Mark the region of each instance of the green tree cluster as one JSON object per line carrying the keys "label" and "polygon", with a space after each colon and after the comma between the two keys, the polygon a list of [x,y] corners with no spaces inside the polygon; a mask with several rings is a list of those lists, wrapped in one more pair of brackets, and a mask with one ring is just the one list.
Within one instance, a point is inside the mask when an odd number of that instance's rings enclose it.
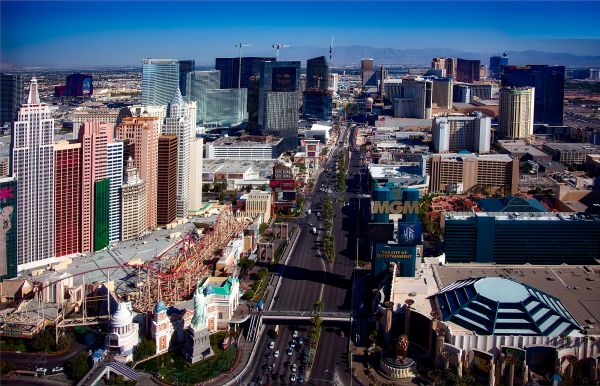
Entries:
{"label": "green tree cluster", "polygon": [[146,358],[156,353],[156,346],[155,342],[150,340],[143,336],[141,340],[134,350],[133,357],[135,361],[138,361]]}
{"label": "green tree cluster", "polygon": [[88,372],[90,367],[88,360],[88,356],[86,352],[79,352],[74,358],[71,362],[70,367],[71,378],[75,380],[80,380]]}
{"label": "green tree cluster", "polygon": [[325,250],[326,258],[329,263],[333,263],[333,262],[335,258],[335,240],[333,235],[330,234],[326,236],[325,241]]}

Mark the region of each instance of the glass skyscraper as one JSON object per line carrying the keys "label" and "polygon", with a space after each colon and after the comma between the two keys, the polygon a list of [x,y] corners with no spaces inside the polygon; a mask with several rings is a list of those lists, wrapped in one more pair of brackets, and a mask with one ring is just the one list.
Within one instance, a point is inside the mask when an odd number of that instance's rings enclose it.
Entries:
{"label": "glass skyscraper", "polygon": [[508,65],[508,58],[505,53],[501,56],[494,56],[490,57],[490,63],[489,67],[490,75],[495,78],[499,77],[501,73],[501,69],[503,65],[504,66]]}
{"label": "glass skyscraper", "polygon": [[190,101],[196,101],[197,105],[197,109],[196,124],[215,125],[222,127],[229,127],[241,124],[246,118],[247,89],[243,88],[239,89],[235,88],[224,89],[220,88],[220,71],[216,70],[208,71],[195,71],[188,74],[187,81],[189,92],[187,99]]}
{"label": "glass skyscraper", "polygon": [[179,86],[180,66],[179,61],[174,59],[143,59],[142,90],[142,105],[167,105],[171,99],[172,95]]}
{"label": "glass skyscraper", "polygon": [[326,90],[328,89],[329,81],[330,70],[325,57],[322,56],[306,60],[307,61],[306,89],[319,89]]}
{"label": "glass skyscraper", "polygon": [[258,90],[258,125],[262,135],[271,135],[284,138],[284,150],[296,149],[298,142],[298,122],[299,114],[298,103],[299,97],[300,61],[279,61],[277,62],[267,62],[255,64],[255,73],[259,75]]}
{"label": "glass skyscraper", "polygon": [[10,74],[1,73],[0,76],[1,83],[0,84],[0,125],[2,125],[6,122],[11,122],[15,120],[17,116],[17,112],[23,100],[23,93],[24,87],[22,75]]}
{"label": "glass skyscraper", "polygon": [[506,66],[502,68],[501,83],[502,87],[535,87],[534,115],[534,122],[562,126],[563,124],[563,108],[564,92],[565,70],[565,66],[529,65],[527,66]]}
{"label": "glass skyscraper", "polygon": [[187,93],[186,82],[187,84],[187,74],[195,70],[195,60],[179,60],[179,88],[182,95],[185,96]]}
{"label": "glass skyscraper", "polygon": [[109,242],[118,241],[121,237],[121,188],[123,184],[123,157],[124,143],[121,141],[115,141],[111,143],[108,143],[107,153],[107,166],[108,176],[110,180],[109,203]]}
{"label": "glass skyscraper", "polygon": [[[215,65],[216,70],[220,71],[220,89],[227,89],[238,88],[238,79],[240,70],[239,67],[239,57],[234,58],[216,58]],[[241,79],[240,84],[240,88],[249,88],[250,84],[250,78],[253,74],[253,70],[254,64],[267,61],[275,61],[275,58],[271,57],[242,57]]]}

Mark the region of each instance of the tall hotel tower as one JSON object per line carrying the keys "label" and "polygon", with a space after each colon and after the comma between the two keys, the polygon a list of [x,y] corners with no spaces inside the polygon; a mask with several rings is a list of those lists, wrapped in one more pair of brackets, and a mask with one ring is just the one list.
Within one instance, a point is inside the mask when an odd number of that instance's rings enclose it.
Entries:
{"label": "tall hotel tower", "polygon": [[178,88],[168,106],[167,118],[166,116],[162,129],[162,135],[177,135],[177,182],[176,217],[183,218],[187,217],[189,208],[189,190],[191,138],[194,133],[196,124],[194,117],[195,107],[196,102],[185,103]]}
{"label": "tall hotel tower", "polygon": [[179,61],[174,59],[143,59],[142,89],[142,105],[164,105],[168,104],[175,90],[179,87],[180,67]]}
{"label": "tall hotel tower", "polygon": [[12,161],[13,175],[17,180],[17,195],[19,202],[17,217],[17,242],[18,270],[21,271],[45,265],[55,261],[54,162],[54,121],[51,117],[50,110],[46,104],[40,103],[37,80],[33,78],[30,83],[30,88],[27,103],[21,106],[18,112],[18,118],[13,127],[12,150]]}

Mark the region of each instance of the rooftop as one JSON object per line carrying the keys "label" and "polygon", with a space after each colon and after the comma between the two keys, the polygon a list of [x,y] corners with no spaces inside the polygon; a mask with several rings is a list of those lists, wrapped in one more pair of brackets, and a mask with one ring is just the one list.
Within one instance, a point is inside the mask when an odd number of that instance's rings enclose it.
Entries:
{"label": "rooftop", "polygon": [[559,143],[556,142],[552,143],[546,143],[544,146],[552,150],[559,151],[586,151],[590,153],[595,152],[600,153],[600,146],[595,145],[587,143]]}
{"label": "rooftop", "polygon": [[580,326],[558,298],[552,296],[534,287],[509,278],[497,276],[482,277],[458,280],[440,290],[438,294],[431,297],[436,301],[442,320],[452,322],[480,334],[489,335],[534,335],[551,336],[568,335],[574,331],[581,331]]}
{"label": "rooftop", "polygon": [[570,221],[574,222],[579,221],[600,221],[600,219],[591,216],[587,216],[569,212],[560,213],[556,212],[551,213],[547,212],[475,212],[447,212],[445,215],[447,220],[464,220],[476,217],[494,217],[496,221]]}
{"label": "rooftop", "polygon": [[549,212],[538,200],[531,198],[525,198],[512,196],[498,199],[496,198],[486,198],[478,200],[478,206],[483,210],[489,212]]}
{"label": "rooftop", "polygon": [[269,145],[274,146],[280,143],[283,139],[269,136],[244,136],[242,137],[223,137],[219,138],[211,143],[212,146],[227,146],[248,147],[252,147]]}
{"label": "rooftop", "polygon": [[[549,295],[548,299],[558,299],[575,321],[591,334],[600,334],[600,282],[600,266],[535,266],[529,265],[509,266],[474,264],[450,264],[442,267],[433,265],[437,282],[442,289],[457,281],[469,279],[475,280],[479,278],[490,277],[510,279],[514,282],[523,284],[541,293],[545,293]],[[505,295],[505,286],[498,287],[489,281],[490,296],[517,296],[518,292],[509,292]],[[500,287],[503,295],[494,295]],[[484,293],[488,290],[484,288]]]}

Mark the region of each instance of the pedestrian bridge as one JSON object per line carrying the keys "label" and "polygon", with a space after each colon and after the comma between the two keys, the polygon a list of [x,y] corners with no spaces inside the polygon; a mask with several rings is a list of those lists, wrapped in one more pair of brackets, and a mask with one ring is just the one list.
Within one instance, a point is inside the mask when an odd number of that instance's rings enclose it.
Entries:
{"label": "pedestrian bridge", "polygon": [[[261,314],[263,320],[279,320],[302,321],[311,321],[315,314],[313,311],[279,310],[271,310],[267,311],[262,311]],[[319,314],[322,321],[350,322],[352,317],[352,313],[348,311],[323,311]]]}

